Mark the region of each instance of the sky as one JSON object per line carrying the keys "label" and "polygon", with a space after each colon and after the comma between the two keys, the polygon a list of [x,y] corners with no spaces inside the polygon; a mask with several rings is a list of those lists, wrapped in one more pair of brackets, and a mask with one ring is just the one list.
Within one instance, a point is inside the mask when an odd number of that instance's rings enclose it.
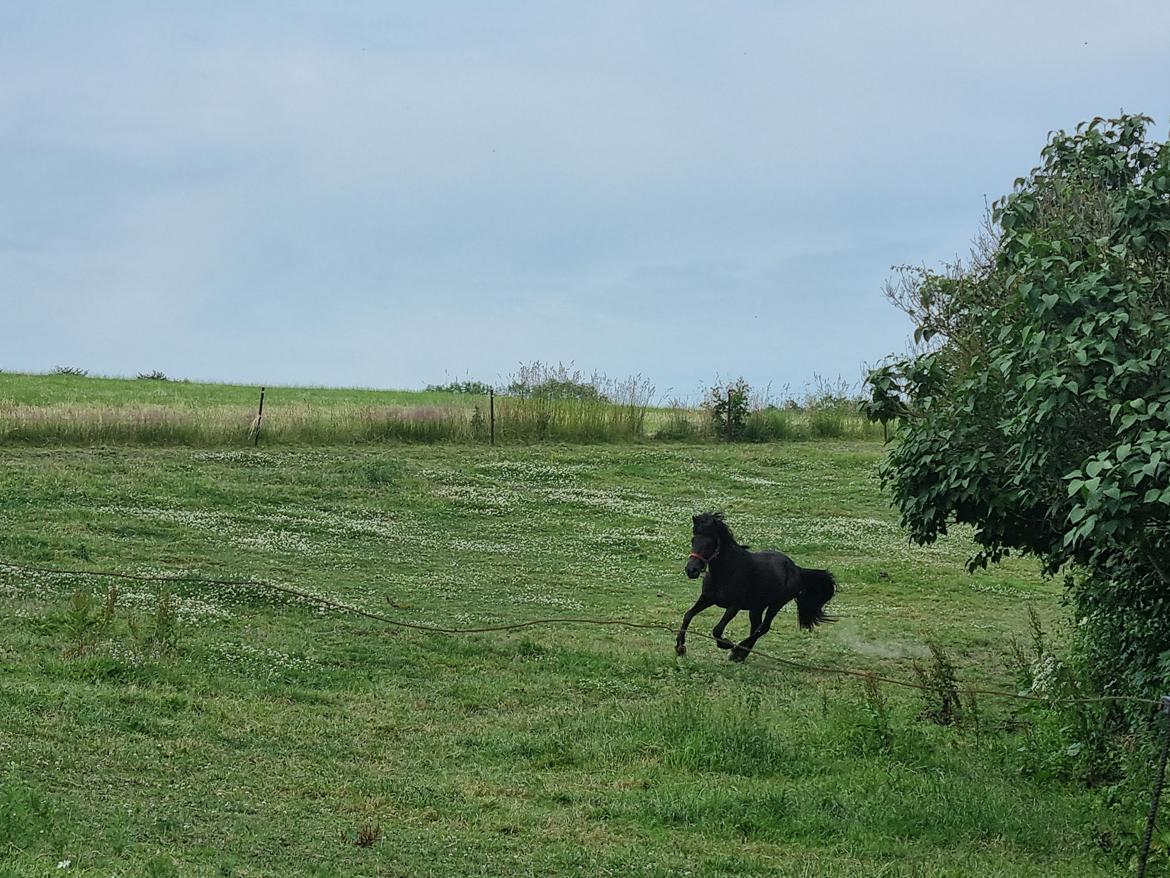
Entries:
{"label": "sky", "polygon": [[661,398],[692,398],[717,379],[743,375],[754,387],[797,392],[818,377],[857,382],[865,364],[906,348],[911,326],[880,293],[895,264],[935,264],[965,253],[987,205],[1036,164],[1049,132],[1124,110],[1152,115],[1159,140],[1170,136],[1170,2],[1144,2],[679,2],[214,3],[0,2],[0,370],[43,371],[65,364],[112,376],[159,370],[173,377],[251,383],[413,388],[463,378],[504,383],[521,362],[572,362],[585,371],[649,378]]}

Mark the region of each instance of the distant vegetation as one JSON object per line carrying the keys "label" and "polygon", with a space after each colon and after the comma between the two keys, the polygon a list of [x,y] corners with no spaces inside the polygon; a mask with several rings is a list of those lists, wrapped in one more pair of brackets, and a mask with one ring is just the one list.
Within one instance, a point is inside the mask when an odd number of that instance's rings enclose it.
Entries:
{"label": "distant vegetation", "polygon": [[461,382],[457,381],[439,385],[427,385],[426,389],[428,392],[465,394],[470,395],[488,395],[492,389],[492,385],[483,382],[470,380]]}
{"label": "distant vegetation", "polygon": [[[174,381],[161,372],[143,373],[135,379],[88,378],[79,370],[44,375],[0,373],[0,441],[36,444],[125,444],[226,446],[247,443],[258,400],[259,387]],[[587,376],[570,366],[532,363],[506,379],[495,400],[495,440],[498,444],[630,442],[711,442],[727,440],[723,423],[708,404],[696,407],[676,399],[665,407],[654,405],[655,386],[641,376],[612,380],[597,372]],[[433,386],[422,392],[282,387],[268,387],[261,444],[488,443],[491,437],[491,413],[486,395],[491,385],[471,380]],[[799,402],[789,397],[778,403],[744,385],[731,436],[736,443],[828,439],[874,439],[881,435],[878,427],[867,422],[847,390],[829,392],[820,380]]]}
{"label": "distant vegetation", "polygon": [[507,386],[506,394],[521,398],[536,398],[552,400],[575,400],[585,402],[612,402],[611,394],[607,394],[607,389],[612,389],[612,395],[629,400],[632,394],[639,402],[644,396],[647,406],[655,388],[637,376],[631,380],[634,385],[645,384],[641,388],[611,381],[596,371],[587,377],[571,363],[567,366],[559,362],[555,367],[538,361],[528,365],[522,365]]}

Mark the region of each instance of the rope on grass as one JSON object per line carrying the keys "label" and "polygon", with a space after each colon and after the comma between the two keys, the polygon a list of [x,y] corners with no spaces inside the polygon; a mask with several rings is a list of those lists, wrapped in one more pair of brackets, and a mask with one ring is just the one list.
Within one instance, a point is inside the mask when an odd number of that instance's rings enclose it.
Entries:
{"label": "rope on grass", "polygon": [[343,612],[379,621],[392,626],[425,632],[452,635],[508,631],[549,624],[582,624],[605,625],[644,629],[663,629],[674,632],[673,628],[662,623],[639,623],[626,620],[617,620],[565,617],[538,619],[492,626],[453,629],[404,621],[287,586],[262,580],[218,579],[179,574],[136,574],[108,571],[75,570],[35,567],[0,561],[0,567],[31,573],[98,578],[111,578],[138,581],[196,583],[206,585],[258,588],[282,593]]}
{"label": "rope on grass", "polygon": [[[455,635],[510,631],[546,625],[573,624],[620,627],[635,629],[660,630],[676,635],[678,630],[669,624],[658,622],[641,623],[617,619],[599,619],[583,617],[558,617],[528,620],[491,626],[451,628],[408,622],[287,586],[262,580],[246,579],[217,579],[184,574],[140,574],[95,570],[76,570],[30,566],[0,560],[0,567],[28,573],[95,578],[109,578],[138,581],[194,583],[215,586],[247,587],[278,592],[346,613],[382,622],[391,626],[435,634]],[[816,665],[797,661],[764,651],[756,647],[749,654],[768,661],[808,672],[872,680],[900,687],[924,691],[931,688],[916,682],[878,675],[870,671]],[[1071,704],[1124,702],[1162,707],[1165,701],[1126,695],[1108,695],[1092,697],[1047,696],[978,687],[964,687],[965,691],[982,695],[1048,703]],[[702,632],[689,632],[716,641],[713,635]]]}

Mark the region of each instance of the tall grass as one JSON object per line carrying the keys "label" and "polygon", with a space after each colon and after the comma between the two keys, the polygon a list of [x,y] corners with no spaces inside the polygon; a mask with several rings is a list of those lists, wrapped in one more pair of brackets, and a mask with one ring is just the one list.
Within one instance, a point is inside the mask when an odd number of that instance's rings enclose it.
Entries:
{"label": "tall grass", "polygon": [[[214,446],[248,443],[255,412],[250,407],[224,406],[181,408],[151,405],[106,406],[81,404],[57,404],[48,406],[0,405],[0,443],[97,445],[120,444]],[[300,444],[323,445],[389,442],[429,443],[442,442],[489,442],[488,400],[484,399],[467,406],[351,406],[267,405],[260,434],[260,444]],[[622,442],[646,439],[646,411],[642,407],[594,401],[496,398],[496,442],[514,444],[556,441],[576,443]]]}
{"label": "tall grass", "polygon": [[[61,376],[6,375],[0,376],[0,443],[80,445],[182,445],[200,447],[248,444],[255,411],[254,388]],[[708,413],[675,399],[666,407],[652,407],[654,388],[641,376],[615,381],[596,374],[586,377],[563,366],[550,367],[537,363],[523,367],[495,402],[495,440],[502,445],[535,443],[704,442],[724,441],[726,436],[714,430]],[[422,393],[284,388],[269,388],[259,442],[266,445],[332,445],[378,443],[487,443],[491,437],[489,397],[466,393]],[[781,408],[757,404],[733,439],[742,442],[777,442],[828,439],[880,439],[881,429],[862,418],[855,401],[838,393],[808,394],[802,405],[791,402]]]}
{"label": "tall grass", "polygon": [[[107,406],[87,404],[58,404],[42,406],[0,405],[0,444],[77,445],[179,445],[207,447],[248,443],[255,410],[241,406],[173,407],[150,405]],[[483,398],[467,406],[363,406],[267,405],[259,442],[266,445],[325,445],[379,443],[488,443],[490,433],[488,400]],[[700,411],[684,409],[651,409],[645,406],[585,400],[496,397],[495,406],[497,444],[522,444],[542,442],[601,443],[651,441],[674,442],[723,442]],[[751,412],[736,442],[778,442],[826,439],[881,439],[881,428],[857,416],[774,409]]]}
{"label": "tall grass", "polygon": [[555,368],[535,363],[521,368],[509,386],[509,395],[496,400],[497,436],[504,441],[544,441],[597,442],[634,441],[646,438],[646,421],[654,391],[653,386],[639,375],[615,382],[595,373],[587,379],[559,364]]}
{"label": "tall grass", "polygon": [[[240,406],[175,407],[152,405],[57,404],[40,406],[0,404],[0,443],[82,445],[131,444],[205,447],[246,444],[256,411]],[[488,443],[490,430],[487,398],[461,406],[324,406],[299,404],[266,406],[260,440],[263,445],[320,445],[379,443]],[[653,409],[645,405],[587,400],[495,397],[496,441],[501,444],[523,444],[540,442],[605,443],[651,441],[674,442],[722,442],[701,411],[683,408]],[[734,440],[744,442],[778,442],[829,439],[881,439],[881,428],[852,413],[775,409],[753,411]]]}
{"label": "tall grass", "polygon": [[[732,435],[733,441],[753,443],[810,441],[829,439],[850,439],[879,440],[883,437],[880,425],[869,422],[851,405],[833,409],[819,408],[764,408],[749,412],[742,427]],[[701,442],[726,441],[726,433],[715,429],[705,411],[673,407],[651,413],[648,420],[656,428],[651,431],[657,440],[680,442]]]}
{"label": "tall grass", "polygon": [[[0,442],[39,444],[127,444],[212,446],[248,443],[255,410],[238,406],[176,407],[145,405],[106,406],[79,404],[57,404],[44,406],[0,405]],[[396,441],[412,442],[467,441],[473,438],[468,413],[464,408],[435,406],[327,406],[293,405],[270,405],[265,411],[260,438],[263,444],[336,444]]]}

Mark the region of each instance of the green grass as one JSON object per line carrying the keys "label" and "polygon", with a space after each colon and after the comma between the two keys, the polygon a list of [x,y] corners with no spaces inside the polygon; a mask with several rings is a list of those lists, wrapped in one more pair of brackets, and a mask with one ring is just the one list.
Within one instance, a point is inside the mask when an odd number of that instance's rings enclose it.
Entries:
{"label": "green grass", "polygon": [[[53,445],[125,444],[203,447],[241,447],[249,443],[260,391],[255,386],[0,372],[0,444]],[[488,397],[445,392],[283,387],[267,388],[261,439],[264,445],[322,445],[388,443],[432,443],[489,444],[490,437]],[[500,444],[528,444],[545,442],[620,443],[650,441],[722,441],[700,410],[652,407],[644,383],[618,383],[615,400],[496,397],[496,440]],[[840,407],[805,411],[770,410],[753,413],[738,439],[755,442],[878,437],[881,428]]]}
{"label": "green grass", "polygon": [[[260,385],[231,384],[189,381],[167,381],[8,372],[0,372],[0,403],[25,406],[86,405],[117,407],[132,405],[150,405],[176,408],[243,407],[254,413],[258,401]],[[270,386],[268,390],[273,400],[288,405],[324,407],[359,406],[439,406],[462,402],[464,395],[443,392],[386,390],[358,388]]]}
{"label": "green grass", "polygon": [[[1145,783],[1104,794],[1035,769],[1044,725],[1017,705],[983,700],[980,724],[943,728],[917,718],[924,705],[915,693],[887,688],[876,707],[859,682],[811,675],[753,659],[736,666],[701,636],[718,618],[712,611],[695,620],[688,657],[676,660],[669,633],[566,626],[455,638],[407,632],[275,595],[186,584],[168,588],[180,624],[174,650],[153,639],[161,586],[121,581],[113,620],[86,630],[71,603],[77,588],[90,590],[96,612],[111,582],[0,571],[0,874],[320,876],[513,875],[1124,876]],[[8,446],[0,450],[0,558],[30,564],[265,578],[415,622],[461,627],[568,614],[675,623],[696,592],[682,574],[692,513],[721,507],[744,542],[781,547],[807,566],[830,566],[841,581],[836,624],[803,634],[787,609],[760,647],[797,660],[851,666],[907,678],[931,639],[944,643],[964,683],[1012,687],[1007,638],[1026,634],[1029,603],[1052,625],[1060,616],[1059,587],[1018,562],[978,576],[962,573],[968,535],[959,532],[929,550],[908,547],[874,481],[878,445],[829,442],[775,446],[687,446],[295,448],[222,450]],[[353,844],[362,827],[378,828],[373,846]]]}

